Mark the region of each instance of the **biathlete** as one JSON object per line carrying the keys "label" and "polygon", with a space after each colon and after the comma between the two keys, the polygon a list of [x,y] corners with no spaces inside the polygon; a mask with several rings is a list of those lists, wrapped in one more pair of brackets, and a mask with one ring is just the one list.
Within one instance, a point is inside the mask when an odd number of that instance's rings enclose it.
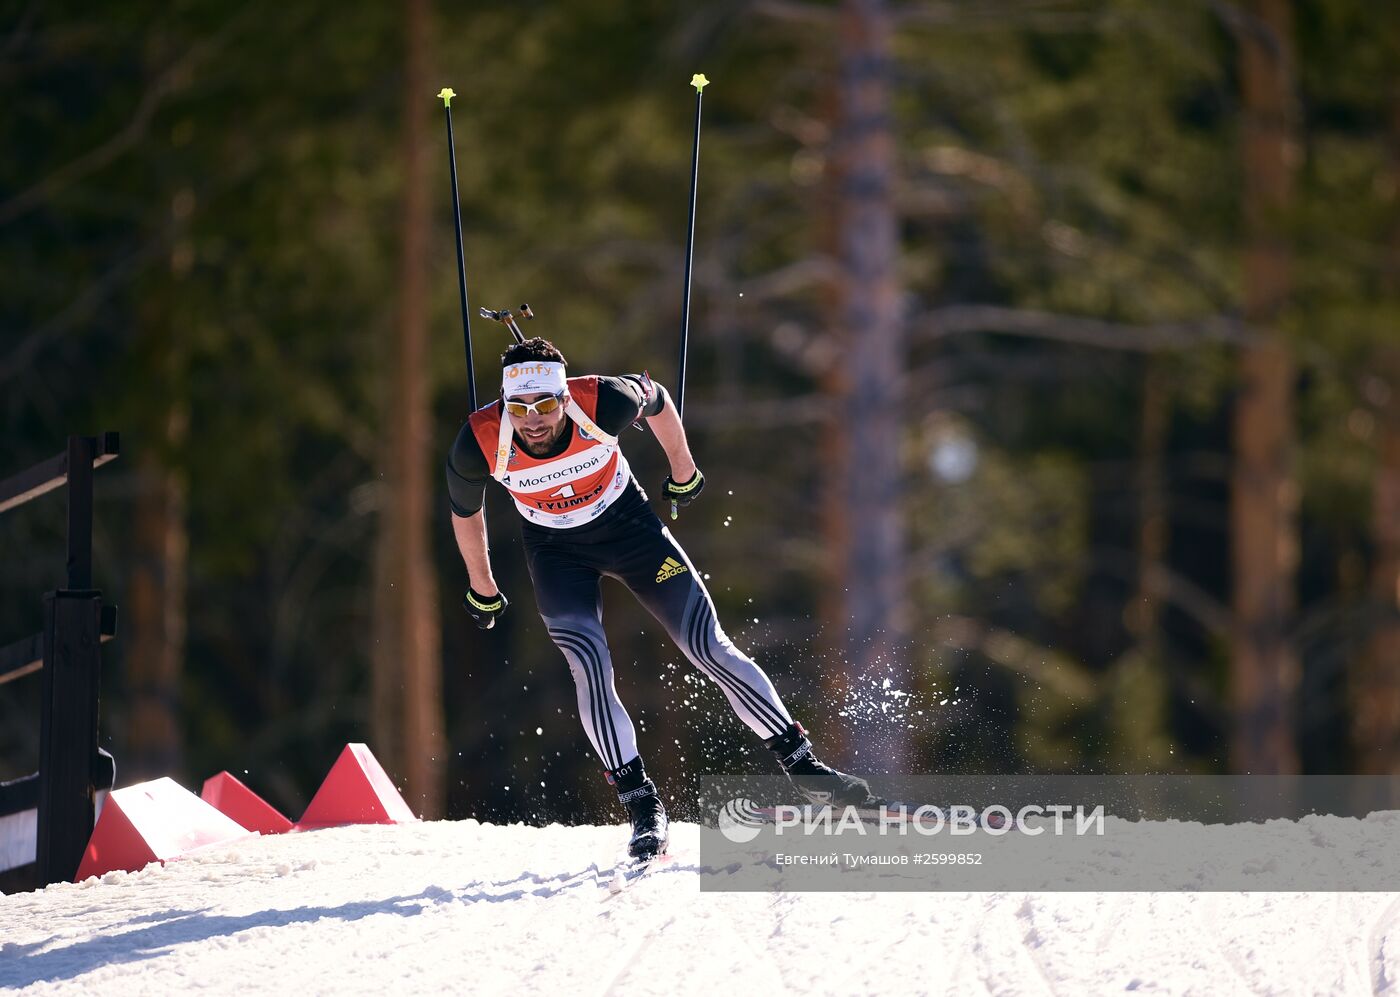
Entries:
{"label": "biathlete", "polygon": [[509,605],[493,578],[482,509],[486,482],[493,477],[509,491],[521,516],[524,548],[540,615],[572,672],[583,727],[632,823],[629,854],[642,860],[665,851],[669,840],[668,819],[655,786],[645,772],[632,721],[618,697],[601,617],[600,578],[606,575],[620,580],[667,631],[694,666],[719,686],[736,714],[770,749],[798,789],[811,803],[868,806],[875,801],[865,781],[837,771],[817,760],[804,728],[792,718],[766,674],[727,638],[697,569],[649,505],[620,447],[618,436],[643,417],[669,458],[671,470],[662,487],[663,498],[685,507],[700,494],[706,481],[693,460],[680,419],[666,389],[644,375],[567,377],[565,356],[549,341],[536,338],[513,344],[502,356],[501,397],[472,414],[459,432],[446,465],[454,533],[471,581],[462,603],[481,628],[490,628]]}

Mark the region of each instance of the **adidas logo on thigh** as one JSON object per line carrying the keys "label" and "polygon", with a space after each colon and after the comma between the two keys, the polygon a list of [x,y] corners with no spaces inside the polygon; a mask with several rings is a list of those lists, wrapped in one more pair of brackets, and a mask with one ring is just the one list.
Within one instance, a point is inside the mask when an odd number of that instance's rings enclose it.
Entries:
{"label": "adidas logo on thigh", "polygon": [[665,581],[680,574],[688,571],[687,566],[671,557],[667,557],[659,569],[655,580],[657,584]]}

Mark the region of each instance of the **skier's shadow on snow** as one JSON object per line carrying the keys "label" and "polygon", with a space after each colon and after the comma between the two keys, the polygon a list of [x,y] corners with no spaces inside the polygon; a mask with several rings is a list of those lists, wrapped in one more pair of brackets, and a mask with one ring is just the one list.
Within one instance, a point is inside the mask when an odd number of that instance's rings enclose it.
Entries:
{"label": "skier's shadow on snow", "polygon": [[128,931],[89,938],[44,952],[35,951],[50,944],[46,941],[27,944],[0,943],[0,988],[23,987],[33,983],[72,979],[97,968],[157,958],[182,945],[261,927],[279,927],[328,919],[354,921],[378,914],[415,916],[439,904],[459,902],[475,898],[432,886],[417,895],[349,903],[335,907],[305,907],[286,910],[269,909],[240,916],[209,915],[203,911],[172,911],[133,918],[128,924],[166,918],[159,922]]}

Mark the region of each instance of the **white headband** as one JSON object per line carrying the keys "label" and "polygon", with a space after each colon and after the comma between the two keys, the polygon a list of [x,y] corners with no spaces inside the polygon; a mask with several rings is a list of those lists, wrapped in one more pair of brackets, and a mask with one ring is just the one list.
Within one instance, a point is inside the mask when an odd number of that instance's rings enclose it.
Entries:
{"label": "white headband", "polygon": [[530,360],[505,367],[502,372],[502,395],[506,398],[535,393],[561,394],[567,387],[565,364],[558,362]]}

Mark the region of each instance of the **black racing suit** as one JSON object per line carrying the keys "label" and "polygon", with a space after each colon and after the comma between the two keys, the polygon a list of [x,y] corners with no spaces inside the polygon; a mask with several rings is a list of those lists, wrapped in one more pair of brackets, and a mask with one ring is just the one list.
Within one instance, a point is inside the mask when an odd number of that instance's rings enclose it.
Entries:
{"label": "black racing suit", "polygon": [[[731,642],[718,623],[713,602],[693,564],[648,503],[646,495],[633,478],[619,498],[595,520],[573,528],[554,528],[522,521],[524,547],[539,609],[548,631],[566,659],[576,685],[579,714],[592,745],[608,770],[618,769],[638,756],[635,728],[615,690],[612,663],[602,624],[600,578],[607,575],[622,582],[667,631],[693,664],[720,687],[737,715],[763,740],[780,736],[793,722],[766,674]],[[648,402],[647,382],[634,375],[600,378],[595,421],[607,434],[618,435],[641,416],[657,415],[669,401],[659,385]],[[469,426],[463,426],[448,461],[447,478],[454,515],[469,516],[480,511],[486,482],[490,477],[487,459]],[[576,428],[570,419],[555,448],[562,454]]]}

